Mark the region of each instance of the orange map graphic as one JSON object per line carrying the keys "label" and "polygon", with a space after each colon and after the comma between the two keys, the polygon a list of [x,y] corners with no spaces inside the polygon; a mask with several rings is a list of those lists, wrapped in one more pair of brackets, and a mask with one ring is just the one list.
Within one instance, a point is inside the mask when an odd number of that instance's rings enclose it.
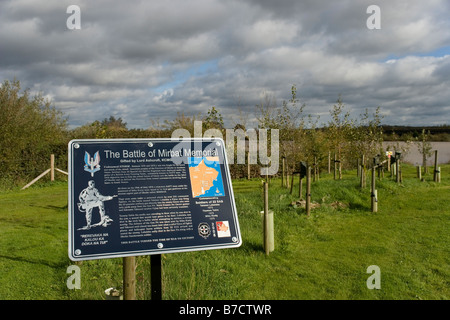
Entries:
{"label": "orange map graphic", "polygon": [[197,197],[203,195],[207,191],[213,186],[213,181],[218,177],[218,171],[205,165],[204,160],[202,160],[197,166],[193,167],[189,167],[189,170],[193,197]]}

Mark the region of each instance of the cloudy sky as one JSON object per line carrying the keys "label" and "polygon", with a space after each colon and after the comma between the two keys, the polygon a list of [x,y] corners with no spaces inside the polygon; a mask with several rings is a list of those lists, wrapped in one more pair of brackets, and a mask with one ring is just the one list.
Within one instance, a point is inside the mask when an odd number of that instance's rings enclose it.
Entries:
{"label": "cloudy sky", "polygon": [[[267,95],[273,97],[279,105],[290,98],[292,84],[296,84],[300,100],[306,104],[306,112],[320,117],[321,122],[327,122],[330,110],[340,94],[347,108],[355,118],[367,108],[372,111],[379,105],[384,116],[383,123],[410,125],[450,124],[450,0],[346,0],[338,1],[304,0],[275,1],[239,0],[112,1],[100,0],[0,0],[0,81],[19,79],[22,85],[51,99],[55,107],[63,111],[72,127],[113,116],[122,118],[130,128],[148,128],[152,119],[173,119],[179,111],[192,116],[216,106],[229,126],[239,121],[239,109],[252,123],[256,105]],[[66,25],[72,14],[66,12],[69,5],[78,5],[81,12],[80,29],[70,30]],[[367,8],[373,3],[380,8],[380,29],[368,29],[367,24],[373,12],[367,13]]]}

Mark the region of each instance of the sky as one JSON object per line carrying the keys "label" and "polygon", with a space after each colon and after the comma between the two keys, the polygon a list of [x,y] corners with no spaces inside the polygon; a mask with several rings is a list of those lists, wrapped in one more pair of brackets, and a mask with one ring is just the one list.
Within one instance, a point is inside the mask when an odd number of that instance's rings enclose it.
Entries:
{"label": "sky", "polygon": [[[213,106],[221,113],[228,128],[243,122],[248,126],[255,126],[256,106],[269,97],[279,105],[290,99],[292,85],[296,86],[298,99],[305,104],[305,113],[319,118],[320,124],[329,121],[329,112],[340,96],[347,110],[355,119],[367,109],[371,114],[379,106],[385,124],[412,125],[416,126],[450,124],[450,0],[346,0],[338,1],[304,0],[273,1],[241,0],[108,1],[104,0],[0,0],[0,81],[17,79],[34,93],[41,93],[67,117],[70,129],[112,116],[123,119],[128,128],[148,128],[157,121],[172,120],[181,112],[189,116],[204,114]],[[80,10],[79,16],[67,8],[75,4]],[[378,5],[379,13],[367,9],[372,5]],[[79,30],[71,27],[79,21]]]}

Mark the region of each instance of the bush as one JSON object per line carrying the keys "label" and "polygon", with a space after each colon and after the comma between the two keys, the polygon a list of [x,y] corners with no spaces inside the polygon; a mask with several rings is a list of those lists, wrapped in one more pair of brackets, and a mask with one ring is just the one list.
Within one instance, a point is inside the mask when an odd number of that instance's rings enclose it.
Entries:
{"label": "bush", "polygon": [[49,167],[50,154],[54,153],[58,163],[65,169],[67,160],[66,151],[66,122],[61,113],[54,108],[49,101],[39,94],[31,99],[29,89],[21,92],[20,82],[16,80],[12,81],[5,80],[0,86],[0,172],[3,181],[17,182],[38,175]]}

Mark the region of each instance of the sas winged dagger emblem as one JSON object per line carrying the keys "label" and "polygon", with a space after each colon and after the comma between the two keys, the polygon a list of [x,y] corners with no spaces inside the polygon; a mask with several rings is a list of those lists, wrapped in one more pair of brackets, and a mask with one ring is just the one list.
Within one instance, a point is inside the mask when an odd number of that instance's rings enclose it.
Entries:
{"label": "sas winged dagger emblem", "polygon": [[90,172],[92,177],[93,177],[95,172],[99,171],[101,167],[100,166],[100,156],[98,150],[94,155],[94,157],[91,157],[89,153],[86,150],[84,160],[85,163],[84,168],[85,171]]}

